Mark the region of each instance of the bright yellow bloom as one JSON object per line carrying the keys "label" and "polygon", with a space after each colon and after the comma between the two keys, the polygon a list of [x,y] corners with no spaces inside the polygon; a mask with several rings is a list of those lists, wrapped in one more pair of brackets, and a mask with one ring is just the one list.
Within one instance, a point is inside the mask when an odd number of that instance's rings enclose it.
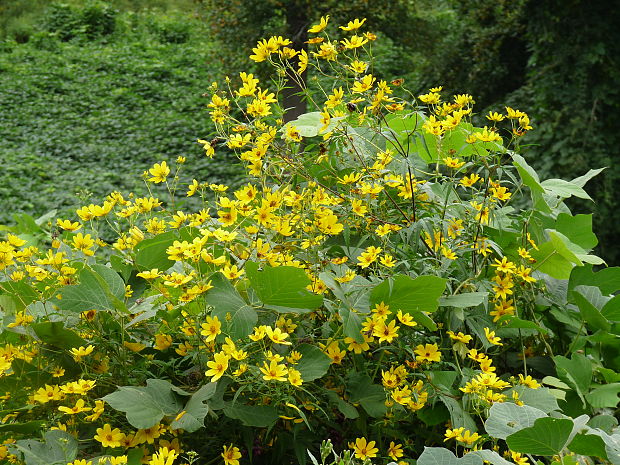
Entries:
{"label": "bright yellow bloom", "polygon": [[199,333],[206,338],[206,342],[210,342],[215,340],[217,336],[221,333],[221,322],[217,316],[212,317],[207,315],[206,322],[201,324],[202,331]]}
{"label": "bright yellow bloom", "polygon": [[267,381],[273,380],[280,381],[287,381],[286,377],[288,373],[288,370],[285,365],[279,364],[276,361],[272,360],[269,365],[265,361],[260,370],[263,374],[263,378]]}
{"label": "bright yellow bloom", "polygon": [[391,343],[394,338],[398,336],[397,332],[400,326],[396,326],[396,320],[392,320],[389,324],[385,324],[385,320],[383,320],[374,327],[373,336],[377,337],[380,343],[385,341]]}
{"label": "bright yellow bloom", "polygon": [[229,446],[223,445],[224,451],[221,455],[224,460],[225,465],[239,465],[239,460],[242,456],[238,447],[231,445]]}
{"label": "bright yellow bloom", "polygon": [[153,167],[148,170],[152,177],[148,181],[155,183],[160,183],[165,182],[167,177],[170,173],[170,169],[165,161],[162,161],[161,164],[156,163]]}
{"label": "bright yellow bloom", "polygon": [[94,349],[94,346],[90,345],[86,347],[81,346],[78,348],[72,348],[70,351],[71,355],[72,354],[75,361],[78,362],[82,360],[82,358],[92,353]]}
{"label": "bright yellow bloom", "polygon": [[340,26],[340,30],[341,29],[345,31],[350,31],[358,29],[366,22],[366,17],[361,20],[356,18],[352,21],[349,21],[347,25],[345,26]]}
{"label": "bright yellow bloom", "polygon": [[210,368],[205,373],[206,376],[211,376],[211,382],[214,382],[221,378],[225,372],[228,368],[228,364],[230,357],[224,353],[222,352],[214,354],[214,361],[207,362],[207,366]]}
{"label": "bright yellow bloom", "polygon": [[438,349],[437,344],[427,344],[425,345],[418,345],[414,351],[417,355],[417,361],[439,362],[441,359],[441,353]]}
{"label": "bright yellow bloom", "polygon": [[65,220],[57,219],[57,226],[64,230],[69,231],[75,231],[81,228],[82,226],[80,223],[76,222],[72,222],[69,220]]}
{"label": "bright yellow bloom", "polygon": [[489,331],[491,330],[487,327],[484,328],[485,335],[489,343],[500,346],[503,345],[500,341],[501,341],[501,338],[495,336],[495,331]]}
{"label": "bright yellow bloom", "polygon": [[58,400],[62,399],[63,395],[60,390],[59,386],[55,385],[51,386],[46,384],[45,387],[39,388],[33,396],[33,400],[40,403],[46,403],[53,400]]}
{"label": "bright yellow bloom", "polygon": [[77,414],[85,411],[89,411],[92,409],[88,407],[85,407],[85,401],[82,399],[78,399],[76,403],[73,407],[60,406],[59,405],[58,410],[64,413],[71,415]]}
{"label": "bright yellow bloom", "polygon": [[472,336],[470,335],[466,335],[462,332],[458,332],[456,335],[453,331],[447,331],[447,333],[451,339],[460,342],[467,344],[467,343],[471,342],[472,338]]}
{"label": "bright yellow bloom", "polygon": [[148,465],[172,465],[174,461],[178,456],[178,453],[173,449],[169,449],[166,447],[160,447],[158,451],[154,454],[151,459],[148,463]]}
{"label": "bright yellow bloom", "polygon": [[154,348],[158,350],[163,351],[169,348],[172,343],[172,337],[169,335],[160,333],[155,335],[155,343]]}
{"label": "bright yellow bloom", "polygon": [[291,341],[286,341],[289,335],[288,333],[284,332],[279,328],[272,329],[270,326],[266,326],[265,330],[267,335],[272,342],[279,344],[287,345],[291,345]]}
{"label": "bright yellow bloom", "polygon": [[321,17],[319,24],[315,25],[314,25],[309,29],[308,30],[309,33],[319,33],[323,31],[327,26],[329,18],[329,14]]}
{"label": "bright yellow bloom", "polygon": [[375,446],[376,442],[374,441],[367,442],[367,441],[364,437],[356,439],[354,444],[350,442],[349,447],[354,450],[355,457],[362,460],[370,459],[376,457],[378,450]]}
{"label": "bright yellow bloom", "polygon": [[519,383],[528,387],[532,389],[536,389],[540,388],[541,385],[529,375],[525,376],[521,374],[519,374]]}
{"label": "bright yellow bloom", "polygon": [[297,387],[302,385],[303,381],[301,375],[301,373],[297,370],[293,368],[288,368],[288,380],[290,384]]}
{"label": "bright yellow bloom", "polygon": [[98,428],[94,437],[94,439],[101,443],[103,447],[110,447],[112,448],[119,447],[125,435],[117,428],[112,429],[110,425],[106,423],[102,428]]}
{"label": "bright yellow bloom", "polygon": [[393,460],[397,460],[404,455],[401,444],[397,444],[393,441],[391,441],[389,447],[387,451],[388,456],[390,456]]}
{"label": "bright yellow bloom", "polygon": [[352,90],[353,93],[362,93],[367,91],[371,89],[373,85],[376,80],[372,75],[367,75],[362,78],[354,83]]}

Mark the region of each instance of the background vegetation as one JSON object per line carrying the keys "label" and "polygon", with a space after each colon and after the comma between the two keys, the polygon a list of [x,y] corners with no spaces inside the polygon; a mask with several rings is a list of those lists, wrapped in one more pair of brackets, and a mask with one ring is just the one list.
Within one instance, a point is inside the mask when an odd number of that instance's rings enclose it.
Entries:
{"label": "background vegetation", "polygon": [[[410,88],[420,90],[442,84],[450,92],[467,92],[477,96],[480,115],[504,102],[529,110],[536,133],[524,155],[545,176],[569,178],[595,165],[608,168],[590,187],[596,204],[583,205],[596,211],[599,224],[594,226],[601,239],[600,253],[610,263],[618,262],[620,255],[611,245],[617,242],[620,214],[616,210],[616,186],[620,173],[613,162],[618,159],[618,135],[613,124],[620,116],[617,84],[619,77],[618,30],[619,12],[602,1],[569,0],[560,8],[551,0],[404,2],[321,2],[321,8],[299,0],[275,1],[164,0],[150,1],[69,2],[63,7],[44,1],[3,0],[0,4],[0,35],[4,40],[0,58],[0,137],[0,160],[5,168],[1,176],[0,203],[12,206],[0,212],[0,222],[10,222],[8,211],[41,214],[50,209],[78,204],[66,177],[79,176],[83,187],[99,196],[113,188],[139,188],[139,180],[124,175],[162,155],[173,157],[181,154],[199,157],[199,149],[193,141],[211,131],[200,96],[224,67],[231,76],[245,55],[239,51],[265,35],[265,31],[284,33],[290,31],[290,7],[302,8],[313,21],[326,10],[344,18],[368,16],[370,25],[387,39],[376,74],[386,78],[404,76]],[[214,180],[232,177],[234,169],[226,162],[209,164],[208,171]]]}

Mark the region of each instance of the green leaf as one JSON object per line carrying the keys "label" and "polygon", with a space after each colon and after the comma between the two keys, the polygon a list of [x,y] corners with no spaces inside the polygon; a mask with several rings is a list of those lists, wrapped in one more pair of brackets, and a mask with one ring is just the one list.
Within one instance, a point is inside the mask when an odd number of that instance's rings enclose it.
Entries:
{"label": "green leaf", "polygon": [[614,322],[620,322],[620,295],[618,295],[609,300],[603,307],[601,310],[601,314],[607,319]]}
{"label": "green leaf", "polygon": [[485,423],[485,429],[490,436],[501,439],[505,439],[510,435],[519,431],[525,428],[533,426],[536,420],[547,416],[545,412],[536,408],[525,405],[521,406],[511,403],[506,402],[504,403],[494,403],[489,410],[489,416]]}
{"label": "green leaf", "polygon": [[305,382],[312,381],[322,377],[328,370],[332,360],[316,346],[309,344],[303,344],[296,348],[297,351],[302,354],[302,358],[295,367],[301,374],[302,380]]}
{"label": "green leaf", "polygon": [[488,292],[473,292],[469,293],[466,293],[442,297],[439,300],[439,305],[443,307],[444,306],[449,306],[453,307],[462,308],[474,307],[485,302],[488,296]]}
{"label": "green leaf", "polygon": [[361,333],[362,324],[361,317],[357,314],[355,310],[347,307],[340,307],[339,314],[342,320],[343,330],[344,335],[352,338],[356,341],[361,343],[364,339]]}
{"label": "green leaf", "polygon": [[618,425],[618,421],[613,415],[605,414],[595,415],[588,423],[591,428],[598,428],[608,433],[609,433]]}
{"label": "green leaf", "polygon": [[172,245],[174,241],[179,239],[178,235],[174,232],[170,231],[159,235],[153,238],[144,240],[138,243],[135,248],[136,255],[135,259],[136,265],[140,271],[150,270],[156,268],[163,271],[167,270],[176,263],[168,258],[167,249]]}
{"label": "green leaf", "polygon": [[553,359],[556,365],[558,377],[575,389],[582,398],[589,390],[592,378],[592,365],[585,355],[578,353],[573,353],[570,360],[563,356],[554,356]]}
{"label": "green leaf", "polygon": [[277,410],[271,406],[263,406],[265,405],[254,406],[237,403],[226,405],[223,411],[227,417],[240,420],[245,426],[256,427],[269,427],[275,423],[279,418]]}
{"label": "green leaf", "polygon": [[545,273],[557,279],[568,279],[575,264],[583,265],[581,261],[570,249],[567,244],[570,242],[565,236],[555,231],[549,230],[550,241],[540,244],[538,250],[532,250],[531,255],[536,261],[535,270]]}
{"label": "green leaf", "polygon": [[31,324],[30,326],[38,337],[45,343],[69,350],[69,349],[86,345],[85,340],[81,338],[78,334],[65,328],[63,322],[44,322]]}
{"label": "green leaf", "polygon": [[550,195],[555,195],[564,198],[569,198],[573,196],[584,199],[592,200],[590,196],[579,186],[571,182],[560,179],[549,179],[542,182],[541,185],[545,190],[546,193]]}
{"label": "green leaf", "polygon": [[563,419],[546,417],[537,419],[533,426],[521,430],[512,434],[506,438],[507,445],[512,451],[529,454],[537,455],[550,456],[558,454],[565,447],[573,429],[573,421],[569,419]]}
{"label": "green leaf", "polygon": [[451,396],[439,395],[439,397],[442,402],[447,408],[450,414],[451,422],[453,427],[464,427],[473,432],[477,431],[477,427],[475,422],[467,411],[463,407],[460,401]]}
{"label": "green leaf", "polygon": [[62,299],[52,299],[56,305],[63,310],[78,313],[94,309],[100,311],[107,311],[115,309],[126,310],[123,303],[125,287],[121,277],[112,269],[101,265],[94,265],[90,268],[86,267],[79,273],[79,284],[75,285],[65,286],[61,291]]}
{"label": "green leaf", "polygon": [[620,399],[617,397],[620,392],[620,383],[610,383],[592,389],[585,397],[590,405],[595,408],[616,408]]}
{"label": "green leaf", "polygon": [[371,305],[375,305],[384,302],[394,312],[401,310],[406,313],[409,313],[415,316],[415,312],[433,312],[437,310],[439,303],[439,299],[445,289],[446,280],[435,276],[420,276],[414,279],[405,275],[398,275],[394,277],[386,279],[372,290],[370,297]]}
{"label": "green leaf", "polygon": [[536,192],[541,194],[545,192],[544,188],[541,184],[538,175],[532,167],[531,168],[524,158],[517,154],[512,153],[513,164],[517,169],[522,180],[525,185],[530,188],[533,193]]}
{"label": "green leaf", "polygon": [[209,406],[205,402],[214,396],[216,389],[216,383],[211,382],[203,386],[191,396],[183,409],[184,413],[181,418],[172,422],[171,427],[175,429],[181,429],[189,432],[193,432],[203,427],[204,425],[204,420],[209,411]]}
{"label": "green leaf", "polygon": [[560,213],[557,218],[555,226],[555,229],[566,236],[574,243],[587,250],[594,248],[598,244],[598,240],[596,236],[592,231],[592,214],[581,214],[573,216],[565,213]]}
{"label": "green leaf", "polygon": [[216,273],[211,278],[211,282],[214,287],[208,291],[205,297],[206,302],[213,307],[212,316],[217,316],[223,326],[222,330],[234,339],[241,339],[251,334],[258,320],[258,316],[255,309],[249,305],[245,301],[230,282],[220,273]]}
{"label": "green leaf", "polygon": [[339,411],[343,414],[345,418],[350,419],[354,419],[359,417],[359,413],[355,407],[349,403],[343,400],[336,392],[327,389],[326,394],[327,396],[333,404],[335,404]]}
{"label": "green leaf", "polygon": [[605,331],[609,331],[611,327],[610,323],[607,320],[601,313],[584,295],[577,291],[573,291],[572,295],[576,303],[583,318],[591,328],[597,329]]}
{"label": "green leaf", "polygon": [[118,390],[104,397],[103,400],[116,410],[125,412],[128,421],[134,428],[143,429],[149,428],[160,422],[166,416],[175,416],[180,412],[183,405],[173,391],[180,391],[167,381],[159,379],[147,379],[147,387],[133,386],[125,386],[118,388]]}
{"label": "green leaf", "polygon": [[16,450],[23,458],[26,465],[65,465],[76,458],[78,450],[78,442],[73,436],[61,430],[53,430],[45,433],[44,438],[44,442],[30,439],[17,441],[14,445],[11,446],[11,450]]}
{"label": "green leaf", "polygon": [[539,333],[544,334],[548,333],[548,331],[532,321],[519,319],[521,318],[506,315],[506,316],[500,318],[499,322],[497,323],[503,325],[498,328],[497,334],[501,337],[504,332],[504,329],[531,329],[536,331],[533,334]]}
{"label": "green leaf", "polygon": [[572,180],[571,179],[571,183],[583,188],[588,181],[602,172],[605,168],[599,168],[601,169],[590,170],[584,175],[583,175]]}
{"label": "green leaf", "polygon": [[11,432],[25,434],[31,434],[37,432],[45,425],[46,421],[42,420],[35,420],[22,423],[5,423],[0,426],[0,432]]}
{"label": "green leaf", "polygon": [[465,454],[462,458],[457,458],[450,450],[440,447],[424,447],[424,451],[417,460],[417,465],[483,465],[483,459],[477,455],[471,453]]}
{"label": "green leaf", "polygon": [[14,281],[7,281],[3,282],[0,282],[0,291],[10,295],[13,297],[14,302],[18,304],[18,310],[22,310],[33,302],[39,299],[39,294],[32,286],[22,281],[12,282]]}
{"label": "green leaf", "polygon": [[251,285],[262,302],[266,304],[286,307],[308,309],[315,309],[321,306],[323,302],[322,296],[311,293],[305,287],[311,283],[304,270],[294,267],[287,266],[275,267],[264,265],[262,271],[258,271],[258,264],[251,262],[246,262],[245,269]]}
{"label": "green leaf", "polygon": [[570,276],[569,286],[569,290],[573,290],[576,286],[583,285],[594,286],[598,287],[603,295],[610,295],[619,290],[620,290],[620,267],[613,267],[605,268],[597,272],[593,272],[592,265],[587,264],[582,267],[578,267],[574,268]]}
{"label": "green leaf", "polygon": [[291,121],[289,124],[295,127],[299,133],[303,137],[314,137],[318,135],[320,128],[324,125],[321,122],[321,116],[320,112],[311,112],[300,115],[296,120]]}
{"label": "green leaf", "polygon": [[496,452],[489,450],[479,450],[470,452],[470,454],[474,454],[480,457],[485,462],[491,463],[493,465],[515,465],[512,463],[505,459]]}
{"label": "green leaf", "polygon": [[506,392],[506,396],[510,397],[514,391],[519,395],[519,400],[523,402],[527,406],[535,408],[547,413],[554,411],[560,410],[557,402],[557,398],[552,394],[548,388],[541,387],[534,389],[522,385],[518,385]]}
{"label": "green leaf", "polygon": [[568,446],[569,450],[577,454],[592,457],[597,457],[608,461],[604,440],[599,435],[586,434],[580,433],[575,436]]}
{"label": "green leaf", "polygon": [[379,418],[383,416],[387,410],[385,403],[385,391],[383,387],[373,383],[369,376],[365,373],[351,372],[348,377],[347,382],[347,389],[350,395],[349,401],[354,404],[360,404],[365,411],[372,417]]}
{"label": "green leaf", "polygon": [[456,380],[457,376],[457,372],[453,371],[432,371],[428,373],[433,385],[439,387],[443,387],[446,391],[450,391]]}

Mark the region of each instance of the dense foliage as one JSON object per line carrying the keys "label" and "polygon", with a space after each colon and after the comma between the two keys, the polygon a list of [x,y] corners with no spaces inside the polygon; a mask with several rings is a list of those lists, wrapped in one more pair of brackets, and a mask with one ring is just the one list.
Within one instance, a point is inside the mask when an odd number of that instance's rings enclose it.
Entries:
{"label": "dense foliage", "polygon": [[[99,203],[83,205],[72,218],[24,218],[0,243],[0,304],[2,308],[0,387],[4,423],[0,428],[2,458],[27,465],[92,463],[170,465],[179,459],[189,463],[388,463],[499,465],[540,463],[574,465],[586,459],[620,464],[620,434],[614,413],[620,399],[620,360],[617,347],[620,312],[620,268],[591,271],[602,260],[590,252],[597,242],[590,215],[573,214],[564,201],[572,197],[588,199],[584,186],[601,171],[591,170],[574,180],[542,179],[518,152],[522,138],[532,129],[528,114],[510,107],[484,115],[484,127],[473,125],[474,99],[470,94],[448,95],[439,86],[421,94],[409,92],[400,80],[379,80],[371,72],[376,37],[359,18],[337,28],[325,16],[308,30],[313,39],[308,53],[292,50],[288,39],[276,35],[257,43],[250,58],[274,68],[270,84],[244,72],[237,86],[228,80],[210,85],[208,107],[215,133],[198,141],[208,162],[234,152],[244,169],[243,186],[235,188],[205,180],[190,158],[168,157],[143,171],[146,195],[113,191]],[[304,89],[311,111],[286,124],[279,98],[289,76],[320,76],[318,90]],[[195,210],[181,204],[184,198],[196,199]]]}
{"label": "dense foliage", "polygon": [[6,44],[0,51],[0,89],[2,105],[0,112],[0,160],[4,168],[0,177],[0,204],[7,207],[0,210],[0,224],[15,223],[11,215],[23,212],[40,215],[54,209],[67,212],[92,195],[98,198],[115,189],[140,190],[140,183],[126,173],[137,172],[154,157],[183,155],[195,160],[194,168],[206,178],[218,182],[235,177],[237,171],[225,157],[207,166],[200,158],[200,147],[195,142],[196,137],[205,137],[214,127],[204,116],[204,89],[218,74],[217,68],[207,64],[214,52],[204,35],[203,23],[174,15],[150,14],[125,14],[115,18],[114,34],[93,37],[90,32],[101,29],[97,18],[104,18],[104,25],[108,23],[107,9],[100,9],[92,23],[78,23],[87,16],[85,10],[56,5],[50,8],[42,21],[47,29],[36,34],[25,44]]}

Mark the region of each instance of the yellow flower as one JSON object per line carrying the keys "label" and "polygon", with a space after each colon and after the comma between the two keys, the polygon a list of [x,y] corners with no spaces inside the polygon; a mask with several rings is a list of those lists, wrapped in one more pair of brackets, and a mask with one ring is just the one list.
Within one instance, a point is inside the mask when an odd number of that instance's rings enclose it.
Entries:
{"label": "yellow flower", "polygon": [[455,439],[461,435],[461,433],[465,430],[464,426],[459,428],[449,429],[446,430],[444,437],[445,436],[444,442],[449,440],[451,439]]}
{"label": "yellow flower", "polygon": [[520,453],[510,451],[510,454],[511,458],[516,465],[529,465],[529,462],[527,457],[525,457]]}
{"label": "yellow flower", "polygon": [[505,116],[497,112],[489,111],[489,112],[486,116],[487,119],[494,122],[499,122],[505,119]]}
{"label": "yellow flower", "polygon": [[288,368],[288,380],[290,384],[297,387],[302,385],[303,381],[301,375],[301,373],[297,370],[293,368]]}
{"label": "yellow flower", "polygon": [[225,372],[228,368],[228,364],[230,357],[224,353],[222,352],[214,354],[214,361],[207,362],[207,366],[210,368],[205,373],[206,376],[211,376],[211,382],[214,382],[221,378]]}
{"label": "yellow flower", "polygon": [[226,265],[221,271],[224,276],[228,279],[230,280],[238,278],[243,275],[245,271],[242,269],[237,269],[239,268],[235,265],[231,265],[233,266]]}
{"label": "yellow flower", "polygon": [[389,324],[385,324],[385,320],[383,320],[374,327],[373,336],[379,338],[380,343],[385,341],[391,343],[394,338],[398,336],[397,332],[400,326],[396,326],[396,320],[392,320]]}
{"label": "yellow flower", "polygon": [[500,273],[510,274],[514,273],[516,267],[514,263],[510,261],[508,261],[507,257],[503,256],[501,261],[497,259],[495,259],[495,263],[490,266],[496,267],[496,272],[502,272]]}
{"label": "yellow flower", "polygon": [[279,364],[275,361],[272,360],[268,366],[266,361],[260,369],[264,376],[262,377],[267,381],[273,380],[280,381],[287,381],[286,377],[288,373],[288,371],[285,365]]}
{"label": "yellow flower", "polygon": [[299,132],[296,126],[289,124],[287,124],[283,135],[282,138],[290,142],[300,142],[302,141],[302,137]]}
{"label": "yellow flower", "polygon": [[309,29],[308,30],[309,33],[319,33],[323,31],[327,26],[329,18],[329,14],[321,17],[320,22],[318,25],[314,25]]}
{"label": "yellow flower", "polygon": [[87,407],[85,407],[85,401],[82,399],[78,399],[74,407],[58,406],[58,410],[67,414],[72,415],[91,410],[91,408]]}
{"label": "yellow flower", "polygon": [[60,390],[59,386],[55,385],[51,386],[46,384],[45,387],[39,388],[33,396],[33,400],[40,403],[46,403],[53,400],[59,400],[63,398],[63,394]]}
{"label": "yellow flower", "polygon": [[474,173],[475,174],[472,174],[468,177],[466,176],[461,179],[460,183],[465,187],[472,187],[477,181],[481,179],[479,175]]}
{"label": "yellow flower", "polygon": [[403,324],[407,326],[413,327],[417,325],[417,323],[413,318],[411,314],[407,313],[403,313],[400,309],[397,313],[397,317],[399,321]]}
{"label": "yellow flower", "polygon": [[489,343],[490,343],[494,345],[502,346],[503,344],[499,341],[501,341],[501,338],[495,336],[495,331],[489,331],[491,330],[487,327],[484,328],[485,335]]}
{"label": "yellow flower", "polygon": [[540,388],[541,385],[529,375],[525,376],[521,374],[519,374],[519,383],[528,387],[532,389],[536,389]]}
{"label": "yellow flower", "polygon": [[210,342],[215,340],[217,336],[221,333],[221,322],[217,316],[212,317],[207,315],[206,322],[201,324],[202,329],[200,334],[206,338],[206,342]]}
{"label": "yellow flower", "polygon": [[439,362],[441,359],[441,353],[438,349],[437,344],[427,344],[425,345],[418,345],[414,351],[417,355],[417,361]]}
{"label": "yellow flower", "polygon": [[160,183],[165,182],[167,177],[170,173],[170,169],[165,161],[162,161],[161,164],[156,163],[149,171],[152,177],[148,179],[151,182],[156,183]]}
{"label": "yellow flower", "polygon": [[365,23],[366,19],[367,18],[363,18],[361,21],[357,18],[352,21],[349,21],[347,25],[345,26],[340,26],[340,30],[341,29],[345,31],[350,31],[358,29]]}
{"label": "yellow flower", "polygon": [[466,430],[457,435],[456,440],[465,444],[470,445],[476,442],[481,436],[477,433],[473,433],[468,430]]}
{"label": "yellow flower", "polygon": [[387,453],[393,460],[397,460],[404,455],[401,444],[397,444],[393,441],[391,441],[389,447],[387,451]]}
{"label": "yellow flower", "polygon": [[355,457],[361,460],[364,460],[376,457],[378,450],[375,446],[376,442],[374,441],[367,442],[367,441],[364,437],[356,439],[354,444],[350,442],[349,447],[353,449],[355,454]]}
{"label": "yellow flower", "polygon": [[452,331],[447,331],[447,333],[452,340],[466,344],[472,341],[472,336],[470,335],[466,335],[462,332],[460,332],[456,334]]}
{"label": "yellow flower", "polygon": [[288,333],[284,332],[279,328],[272,329],[270,326],[266,326],[265,330],[267,335],[272,342],[279,344],[287,345],[291,345],[291,341],[286,341],[289,335]]}
{"label": "yellow flower", "polygon": [[155,335],[155,343],[154,348],[158,350],[163,351],[169,348],[172,343],[172,337],[169,335],[160,333]]}
{"label": "yellow flower", "polygon": [[150,465],[172,465],[175,459],[177,458],[178,454],[174,449],[169,449],[166,447],[160,447],[158,451],[154,454],[151,459],[148,463]]}
{"label": "yellow flower", "polygon": [[82,358],[92,353],[94,349],[94,346],[90,345],[86,347],[81,346],[78,348],[72,348],[70,351],[71,355],[72,354],[75,361],[78,362],[82,360]]}
{"label": "yellow flower", "polygon": [[362,93],[371,89],[373,85],[376,80],[372,75],[367,75],[362,78],[354,83],[352,90],[353,93]]}
{"label": "yellow flower", "polygon": [[239,459],[243,456],[240,452],[238,447],[231,445],[229,446],[223,445],[224,451],[221,455],[224,460],[225,465],[239,465]]}
{"label": "yellow flower", "polygon": [[80,223],[76,222],[72,222],[69,220],[65,220],[57,219],[57,226],[64,230],[69,231],[75,231],[81,228],[82,226]]}
{"label": "yellow flower", "polygon": [[344,45],[345,49],[352,49],[357,48],[362,46],[368,42],[368,39],[366,38],[355,35],[354,35],[349,39],[345,39],[340,42]]}
{"label": "yellow flower", "polygon": [[106,423],[102,428],[98,428],[94,437],[94,439],[101,443],[103,447],[119,447],[125,435],[117,428],[112,429],[110,425]]}

